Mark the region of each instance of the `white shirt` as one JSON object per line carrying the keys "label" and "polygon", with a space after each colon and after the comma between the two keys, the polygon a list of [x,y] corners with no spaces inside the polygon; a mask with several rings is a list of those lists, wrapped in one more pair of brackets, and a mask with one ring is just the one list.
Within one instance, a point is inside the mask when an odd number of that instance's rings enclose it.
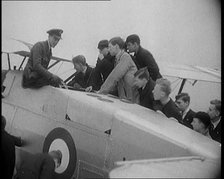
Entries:
{"label": "white shirt", "polygon": [[182,119],[184,119],[184,118],[190,109],[189,107],[189,105],[185,111],[184,111],[182,115]]}
{"label": "white shirt", "polygon": [[215,122],[213,122],[211,121],[214,128],[215,129],[219,123],[221,119],[221,115],[219,118],[220,119]]}

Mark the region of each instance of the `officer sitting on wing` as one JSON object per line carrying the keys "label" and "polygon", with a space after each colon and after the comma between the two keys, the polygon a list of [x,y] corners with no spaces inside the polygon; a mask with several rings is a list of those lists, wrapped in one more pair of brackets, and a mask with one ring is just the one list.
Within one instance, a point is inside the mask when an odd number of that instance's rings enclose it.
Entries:
{"label": "officer sitting on wing", "polygon": [[46,32],[49,34],[48,39],[49,40],[38,42],[32,47],[28,61],[24,70],[23,75],[22,86],[25,88],[39,88],[46,85],[51,85],[55,87],[60,87],[58,86],[62,83],[62,79],[55,75],[51,73],[47,70],[52,54],[51,50],[55,47],[61,38],[61,34],[63,33],[63,30],[59,29],[52,29]]}

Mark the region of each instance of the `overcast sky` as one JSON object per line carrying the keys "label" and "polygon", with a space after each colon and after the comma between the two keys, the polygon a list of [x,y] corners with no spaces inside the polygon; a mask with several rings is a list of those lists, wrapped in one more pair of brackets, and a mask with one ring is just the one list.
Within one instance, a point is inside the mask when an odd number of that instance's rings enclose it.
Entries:
{"label": "overcast sky", "polygon": [[142,46],[148,49],[158,61],[168,61],[174,63],[208,66],[208,67],[220,69],[221,61],[221,13],[219,1],[213,0],[113,0],[109,1],[69,1],[65,2],[57,1],[2,1],[2,50],[9,51],[26,48],[25,47],[9,39],[11,37],[23,40],[34,44],[38,41],[47,39],[46,31],[52,28],[60,28],[64,30],[63,39],[54,50],[52,54],[69,59],[78,54],[83,54],[86,58],[89,64],[95,65],[97,53],[98,53],[97,46],[98,41],[102,39],[109,39],[115,36],[120,36],[125,39],[129,35],[136,32],[140,37],[142,42]]}
{"label": "overcast sky", "polygon": [[[110,1],[18,1],[2,1],[2,51],[9,51],[28,50],[28,48],[16,41],[9,39],[14,38],[33,43],[47,39],[48,35],[46,31],[52,28],[60,28],[64,30],[62,37],[63,38],[53,50],[53,55],[71,60],[73,56],[82,54],[86,57],[88,64],[95,65],[98,52],[97,45],[100,40],[105,39],[109,39],[116,36],[120,36],[125,40],[128,35],[135,33],[139,35],[141,39],[141,45],[152,53],[156,61],[167,62],[174,64],[180,64],[197,65],[212,68],[221,69],[221,9],[220,2],[216,0],[112,0]],[[74,73],[73,65],[64,63],[56,68],[54,72],[60,76],[68,72]],[[7,68],[6,57],[2,55],[3,59],[2,64],[3,68]],[[12,62],[18,65],[21,61],[14,57],[17,61]],[[218,93],[220,92],[220,87]]]}

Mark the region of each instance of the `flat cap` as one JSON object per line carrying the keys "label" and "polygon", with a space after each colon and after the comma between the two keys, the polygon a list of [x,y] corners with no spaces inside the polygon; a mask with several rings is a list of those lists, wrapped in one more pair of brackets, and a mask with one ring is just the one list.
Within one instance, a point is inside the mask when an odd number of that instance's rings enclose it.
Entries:
{"label": "flat cap", "polygon": [[103,50],[106,46],[107,48],[109,43],[108,40],[101,40],[98,44],[98,49],[102,50],[102,48]]}
{"label": "flat cap", "polygon": [[202,112],[200,111],[196,113],[194,117],[195,118],[201,119],[199,120],[207,127],[210,125],[211,121],[210,122],[210,117],[206,112]]}
{"label": "flat cap", "polygon": [[51,29],[47,31],[48,34],[54,36],[55,36],[60,39],[61,39],[61,35],[63,32],[63,30],[61,29]]}

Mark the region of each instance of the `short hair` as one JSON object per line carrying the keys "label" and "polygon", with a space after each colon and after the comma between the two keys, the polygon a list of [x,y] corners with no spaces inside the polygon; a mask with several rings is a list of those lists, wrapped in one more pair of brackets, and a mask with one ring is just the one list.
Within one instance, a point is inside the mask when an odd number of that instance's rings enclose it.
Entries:
{"label": "short hair", "polygon": [[49,151],[49,155],[54,159],[57,159],[59,163],[61,163],[62,155],[62,154],[60,150],[54,150],[50,152]]}
{"label": "short hair", "polygon": [[78,63],[79,64],[86,65],[86,60],[84,56],[83,55],[79,55],[77,56],[76,56],[72,59],[73,63],[73,64]]}
{"label": "short hair", "polygon": [[184,101],[186,104],[186,102],[190,103],[190,95],[189,97],[188,93],[181,93],[177,95],[176,95],[175,99],[177,100],[180,99]]}
{"label": "short hair", "polygon": [[194,118],[196,118],[200,120],[205,126],[206,128],[209,127],[210,123],[211,124],[210,116],[205,112],[200,111],[198,112],[194,115]]}
{"label": "short hair", "polygon": [[110,42],[113,46],[117,44],[120,48],[120,49],[124,49],[125,44],[124,40],[120,37],[115,37],[111,39],[110,38],[109,44]]}
{"label": "short hair", "polygon": [[130,42],[130,43],[134,44],[136,42],[139,46],[140,44],[140,39],[138,35],[136,34],[131,34],[133,35],[129,35],[126,40],[126,43]]}
{"label": "short hair", "polygon": [[144,79],[149,80],[149,73],[147,67],[146,67],[139,69],[136,73],[135,71],[134,77],[137,77],[137,75],[139,79]]}
{"label": "short hair", "polygon": [[98,49],[103,50],[105,48],[107,48],[109,43],[108,40],[101,40],[98,44]]}
{"label": "short hair", "polygon": [[164,78],[160,78],[156,80],[156,84],[160,85],[161,88],[160,89],[164,92],[165,92],[168,97],[171,92],[171,85],[170,81]]}
{"label": "short hair", "polygon": [[220,113],[221,115],[221,100],[215,99],[213,100],[211,100],[210,103],[211,104],[215,105],[215,107]]}

